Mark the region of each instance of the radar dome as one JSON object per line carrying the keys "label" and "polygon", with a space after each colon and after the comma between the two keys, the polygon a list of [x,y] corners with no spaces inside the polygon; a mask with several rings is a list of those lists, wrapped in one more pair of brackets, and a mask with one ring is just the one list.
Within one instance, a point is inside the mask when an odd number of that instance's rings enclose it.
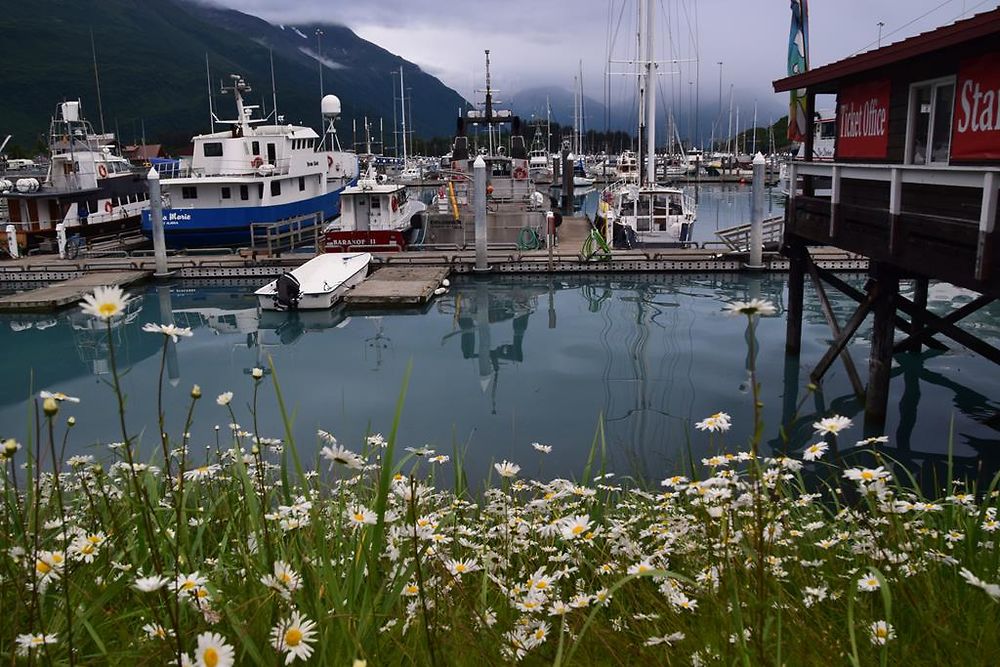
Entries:
{"label": "radar dome", "polygon": [[329,94],[324,96],[321,101],[321,109],[323,117],[331,118],[335,118],[339,116],[341,112],[341,103],[339,99],[336,95]]}

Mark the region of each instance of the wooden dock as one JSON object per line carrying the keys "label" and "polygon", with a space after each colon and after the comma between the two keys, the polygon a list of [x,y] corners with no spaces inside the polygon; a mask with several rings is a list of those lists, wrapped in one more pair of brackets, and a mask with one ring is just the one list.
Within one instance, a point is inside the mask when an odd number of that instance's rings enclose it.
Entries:
{"label": "wooden dock", "polygon": [[378,269],[363,282],[345,295],[343,301],[349,307],[401,307],[418,306],[428,302],[449,272],[448,267],[408,265],[410,266],[388,266]]}
{"label": "wooden dock", "polygon": [[53,310],[77,303],[97,286],[125,286],[148,278],[153,272],[147,271],[126,270],[128,271],[103,271],[88,273],[72,279],[2,297],[0,297],[0,312],[23,311],[42,311]]}

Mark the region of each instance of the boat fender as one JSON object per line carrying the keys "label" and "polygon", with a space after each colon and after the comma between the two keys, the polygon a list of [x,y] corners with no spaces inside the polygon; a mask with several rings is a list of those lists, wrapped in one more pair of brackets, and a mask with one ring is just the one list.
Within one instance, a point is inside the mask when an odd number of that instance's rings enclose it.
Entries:
{"label": "boat fender", "polygon": [[108,174],[107,168],[104,164],[100,164],[99,166],[98,164],[98,173],[101,178],[106,178]]}
{"label": "boat fender", "polygon": [[394,194],[391,198],[391,208],[394,213],[398,210],[398,202],[397,198]]}
{"label": "boat fender", "polygon": [[439,296],[445,294],[447,291],[446,287],[441,286],[434,290],[434,294]]}
{"label": "boat fender", "polygon": [[257,169],[263,165],[263,161],[260,156],[256,156],[251,160],[250,164],[252,168]]}
{"label": "boat fender", "polygon": [[105,202],[104,209],[106,213],[111,213],[113,210],[113,205],[112,201],[108,200],[109,201]]}
{"label": "boat fender", "polygon": [[449,279],[446,278],[442,280],[441,285],[446,288],[450,287],[450,283]]}
{"label": "boat fender", "polygon": [[328,169],[333,166],[333,160],[332,156],[328,155],[327,157]]}

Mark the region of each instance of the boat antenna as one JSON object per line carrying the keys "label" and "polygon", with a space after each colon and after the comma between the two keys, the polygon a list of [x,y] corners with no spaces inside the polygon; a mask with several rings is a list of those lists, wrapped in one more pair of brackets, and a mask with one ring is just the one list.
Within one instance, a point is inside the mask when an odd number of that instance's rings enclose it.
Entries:
{"label": "boat antenna", "polygon": [[273,54],[273,49],[269,48],[270,65],[271,71],[272,95],[272,103],[275,125],[278,125],[280,121],[277,110],[276,91]]}
{"label": "boat antenna", "polygon": [[105,127],[102,102],[97,63],[95,42],[92,27],[90,30],[90,38],[92,50],[92,54],[94,69],[97,98],[99,114],[101,126],[101,131],[102,135],[105,134]]}
{"label": "boat antenna", "polygon": [[404,166],[407,158],[407,126],[406,117],[405,94],[403,70],[401,65],[399,69],[400,77],[400,89],[401,111],[402,133],[402,147]]}
{"label": "boat antenna", "polygon": [[209,61],[208,52],[205,53],[206,76],[208,91],[208,96],[210,116],[210,120],[211,132],[214,133],[215,129],[214,125],[215,121],[215,116],[213,108],[213,91],[209,66]]}

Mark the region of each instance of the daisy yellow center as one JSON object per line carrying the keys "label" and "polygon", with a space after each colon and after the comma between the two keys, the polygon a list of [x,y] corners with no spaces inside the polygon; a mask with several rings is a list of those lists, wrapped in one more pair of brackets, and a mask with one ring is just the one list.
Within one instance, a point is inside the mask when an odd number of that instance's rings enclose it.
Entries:
{"label": "daisy yellow center", "polygon": [[279,576],[279,580],[283,583],[289,583],[291,580],[291,576],[287,573],[283,573]]}
{"label": "daisy yellow center", "polygon": [[467,568],[464,564],[460,563],[459,563],[455,565],[455,570],[458,572],[465,572]]}
{"label": "daisy yellow center", "polygon": [[304,635],[299,628],[291,628],[286,631],[284,638],[286,646],[294,647],[300,644]]}
{"label": "daisy yellow center", "polygon": [[585,529],[585,527],[581,525],[574,525],[571,531],[574,535],[578,535],[582,533]]}
{"label": "daisy yellow center", "polygon": [[888,633],[887,629],[882,627],[877,627],[875,632],[878,637],[883,638],[887,637]]}
{"label": "daisy yellow center", "polygon": [[541,580],[537,582],[536,587],[536,588],[541,589],[546,589],[549,583],[543,580]]}
{"label": "daisy yellow center", "polygon": [[36,570],[40,573],[44,575],[51,571],[52,568],[46,563],[43,561],[37,561],[36,566]]}
{"label": "daisy yellow center", "polygon": [[188,580],[183,583],[182,588],[185,590],[190,590],[196,586],[195,582],[191,581],[192,580]]}
{"label": "daisy yellow center", "polygon": [[218,652],[214,647],[209,647],[203,652],[202,660],[207,667],[215,667],[218,665],[220,660]]}
{"label": "daisy yellow center", "polygon": [[86,544],[81,547],[81,553],[88,554],[90,554],[94,552],[95,548],[93,544]]}
{"label": "daisy yellow center", "polygon": [[363,514],[359,512],[360,513],[355,513],[354,516],[355,521],[359,522],[363,522],[364,520],[364,516]]}
{"label": "daisy yellow center", "polygon": [[98,306],[98,311],[102,316],[109,317],[115,314],[118,310],[116,304],[110,303],[103,303]]}
{"label": "daisy yellow center", "polygon": [[101,542],[102,540],[99,536],[95,535],[92,535],[87,538],[89,542],[93,544],[97,544]]}
{"label": "daisy yellow center", "polygon": [[197,592],[197,597],[202,598],[206,598],[209,594],[206,588],[200,588]]}
{"label": "daisy yellow center", "polygon": [[51,558],[54,563],[60,563],[64,560],[62,554],[58,553],[54,553]]}
{"label": "daisy yellow center", "polygon": [[197,469],[199,473],[203,474],[208,473],[209,469],[208,466],[202,466]]}
{"label": "daisy yellow center", "polygon": [[861,473],[861,477],[866,480],[870,480],[874,478],[874,475],[869,471],[864,471]]}

